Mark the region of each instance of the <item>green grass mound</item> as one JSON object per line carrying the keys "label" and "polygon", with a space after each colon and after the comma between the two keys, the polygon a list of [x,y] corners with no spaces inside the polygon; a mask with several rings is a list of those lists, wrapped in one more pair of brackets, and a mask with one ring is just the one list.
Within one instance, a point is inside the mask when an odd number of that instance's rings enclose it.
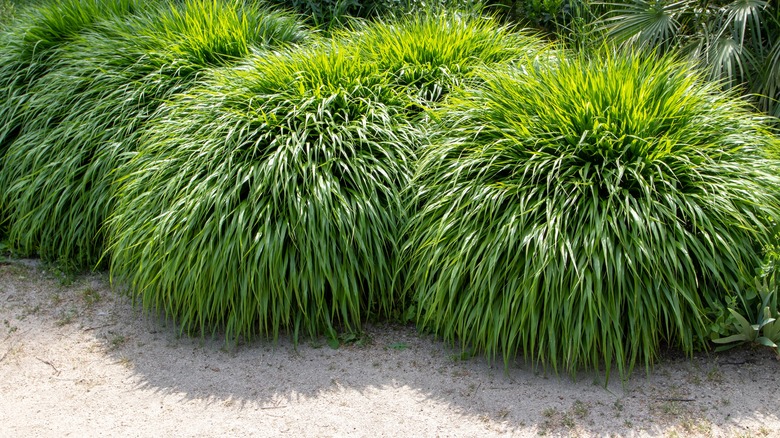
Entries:
{"label": "green grass mound", "polygon": [[119,193],[121,199],[111,220],[112,276],[125,280],[144,308],[164,312],[176,319],[184,333],[224,330],[228,339],[261,335],[275,338],[283,331],[298,335],[335,335],[338,330],[356,331],[367,318],[392,313],[396,300],[391,287],[396,262],[397,232],[404,210],[397,193],[409,184],[416,139],[403,114],[403,102],[386,76],[354,55],[354,47],[332,43],[255,58],[240,68],[215,72],[207,84],[165,106],[137,156],[128,163]]}
{"label": "green grass mound", "polygon": [[416,195],[407,232],[408,292],[416,300],[420,325],[450,340],[509,362],[520,352],[528,360],[573,372],[582,367],[616,367],[623,376],[638,362],[652,363],[663,341],[688,353],[704,345],[709,335],[703,309],[721,304],[726,294],[745,289],[761,262],[761,249],[773,238],[768,217],[779,217],[777,162],[763,158],[763,150],[778,142],[742,102],[707,84],[687,67],[668,60],[646,60],[627,56],[603,55],[590,59],[560,60],[558,66],[536,66],[481,73],[485,83],[451,97],[439,113],[440,131],[421,157],[415,179]]}
{"label": "green grass mound", "polygon": [[92,28],[97,23],[109,18],[118,18],[133,12],[140,2],[133,0],[66,0],[58,2],[48,2],[36,7],[29,7],[22,10],[0,29],[0,156],[18,133],[25,118],[30,117],[22,111],[26,102],[28,88],[53,67],[57,65],[59,56],[62,50],[83,32]]}
{"label": "green grass mound", "polygon": [[545,52],[546,47],[538,37],[523,33],[510,31],[508,27],[502,26],[494,19],[464,12],[442,10],[438,13],[423,13],[396,19],[372,22],[348,34],[347,38],[352,38],[366,60],[376,63],[379,69],[390,72],[393,76],[395,85],[404,89],[415,106],[424,108],[440,100],[455,87],[471,76],[475,67],[508,63],[529,57],[535,57]]}
{"label": "green grass mound", "polygon": [[1,196],[9,224],[9,241],[19,254],[37,253],[44,259],[56,261],[75,269],[94,268],[104,253],[103,222],[114,205],[113,186],[114,171],[136,147],[139,135],[160,103],[190,88],[205,69],[233,64],[254,52],[302,41],[309,33],[291,16],[261,8],[256,3],[228,0],[190,0],[182,2],[151,5],[128,16],[103,21],[76,36],[59,54],[55,65],[26,91],[22,131],[7,150],[0,178]]}
{"label": "green grass mound", "polygon": [[[96,23],[109,18],[117,18],[132,13],[139,3],[134,0],[67,0],[58,2],[47,2],[35,7],[31,6],[17,10],[13,8],[13,15],[4,19],[0,26],[0,163],[12,141],[19,135],[26,121],[34,117],[33,111],[28,108],[30,96],[29,89],[57,64],[62,50],[83,32],[92,28]],[[2,198],[0,200],[0,240],[7,234],[7,225]],[[0,195],[8,188],[0,183]]]}

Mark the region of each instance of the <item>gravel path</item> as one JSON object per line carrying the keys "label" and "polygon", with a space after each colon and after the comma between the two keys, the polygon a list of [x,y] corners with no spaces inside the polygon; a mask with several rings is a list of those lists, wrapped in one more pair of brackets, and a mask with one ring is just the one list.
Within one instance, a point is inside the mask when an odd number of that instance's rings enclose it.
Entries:
{"label": "gravel path", "polygon": [[320,342],[308,342],[294,348],[286,338],[274,343],[262,340],[227,348],[223,340],[179,338],[170,323],[142,315],[128,301],[111,290],[104,275],[80,276],[65,283],[36,261],[14,260],[0,265],[0,436],[175,436],[180,437],[239,436],[455,436],[462,437],[517,436],[780,436],[777,402],[780,398],[780,363],[770,351],[745,349],[726,354],[688,358],[668,357],[649,374],[639,369],[625,384],[614,377],[605,388],[602,374],[582,373],[574,380],[534,370],[525,364],[514,364],[505,372],[502,362],[491,364],[480,357],[468,358],[431,337],[417,334],[412,326],[369,326],[366,337],[335,350]]}

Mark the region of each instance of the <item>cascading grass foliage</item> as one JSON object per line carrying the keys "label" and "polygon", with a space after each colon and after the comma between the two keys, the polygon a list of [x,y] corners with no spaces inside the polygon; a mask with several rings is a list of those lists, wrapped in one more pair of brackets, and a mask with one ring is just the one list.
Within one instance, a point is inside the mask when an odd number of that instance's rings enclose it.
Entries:
{"label": "cascading grass foliage", "polygon": [[27,95],[27,89],[55,65],[62,48],[66,46],[82,32],[93,27],[96,23],[111,17],[117,18],[132,12],[138,5],[137,0],[65,0],[57,2],[49,2],[19,10],[0,33],[0,99],[0,155],[4,151],[20,129],[20,110],[24,106]]}
{"label": "cascading grass foliage", "polygon": [[535,65],[480,73],[484,83],[452,96],[438,113],[440,131],[424,150],[414,179],[415,201],[411,207],[404,254],[408,262],[407,292],[417,301],[420,325],[448,339],[504,359],[506,364],[519,353],[531,361],[574,372],[580,367],[616,367],[623,376],[640,360],[650,366],[663,341],[690,353],[709,339],[704,309],[722,302],[726,293],[750,284],[761,261],[761,248],[772,240],[770,218],[779,217],[777,161],[763,158],[762,149],[776,147],[778,140],[743,102],[709,84],[687,66],[667,58],[660,60],[604,53],[592,58],[560,59],[555,66]]}
{"label": "cascading grass foliage", "polygon": [[385,73],[360,60],[351,46],[335,41],[254,58],[238,68],[215,71],[206,84],[164,106],[138,153],[121,172],[120,200],[110,221],[111,276],[126,280],[145,309],[162,311],[176,319],[182,331],[206,333],[224,329],[229,340],[260,334],[276,338],[281,331],[290,331],[296,340],[300,334],[335,336],[338,330],[356,331],[367,318],[390,314],[396,302],[391,285],[396,266],[397,231],[405,212],[398,193],[409,184],[417,136],[403,114],[403,101]]}
{"label": "cascading grass foliage", "polygon": [[260,7],[257,3],[231,0],[189,0],[149,6],[123,18],[116,17],[95,24],[91,30],[83,32],[61,51],[55,66],[26,91],[25,112],[21,114],[23,130],[8,149],[0,178],[0,187],[6,188],[2,198],[9,221],[9,240],[20,254],[38,253],[42,258],[57,261],[76,269],[94,268],[104,253],[103,222],[113,207],[113,172],[135,147],[143,127],[161,102],[188,89],[205,69],[229,65],[257,51],[303,41],[308,33],[294,17]]}
{"label": "cascading grass foliage", "polygon": [[444,96],[470,76],[475,67],[503,64],[544,53],[547,48],[538,37],[526,33],[512,31],[493,18],[456,10],[442,10],[394,19],[380,20],[366,24],[350,32],[346,37],[352,39],[366,60],[376,63],[378,68],[392,73],[395,85],[405,90],[411,100],[410,104],[417,108],[430,106],[441,100]]}
{"label": "cascading grass foliage", "polygon": [[[29,89],[57,64],[59,56],[63,49],[82,32],[93,27],[97,22],[112,17],[119,17],[131,13],[138,4],[136,0],[66,0],[58,2],[48,2],[13,10],[13,16],[0,26],[0,162],[11,143],[21,132],[25,119],[31,117],[31,110],[26,109],[30,96]],[[6,236],[7,226],[2,196],[0,196],[0,238]],[[6,191],[7,187],[0,182],[0,195]]]}
{"label": "cascading grass foliage", "polygon": [[328,41],[316,38],[293,17],[249,0],[70,0],[43,3],[15,14],[11,24],[0,24],[0,239],[19,255],[34,254],[79,270],[108,260],[113,278],[125,281],[144,309],[167,313],[188,333],[225,331],[228,339],[278,335],[282,331],[313,336],[358,330],[366,319],[399,315],[411,301],[421,327],[508,362],[517,356],[574,373],[579,367],[615,367],[624,376],[639,362],[650,366],[663,342],[691,352],[708,341],[708,312],[752,285],[764,249],[777,247],[774,221],[780,216],[778,140],[765,119],[749,112],[745,103],[669,57],[649,58],[612,53],[566,59],[535,36],[511,30],[492,18],[461,11],[442,10],[354,24]]}

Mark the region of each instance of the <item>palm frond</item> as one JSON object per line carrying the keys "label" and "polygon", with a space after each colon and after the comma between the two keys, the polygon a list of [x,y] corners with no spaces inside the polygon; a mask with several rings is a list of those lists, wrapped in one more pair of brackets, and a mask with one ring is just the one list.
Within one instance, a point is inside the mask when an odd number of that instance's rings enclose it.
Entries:
{"label": "palm frond", "polygon": [[760,42],[763,40],[762,29],[762,11],[768,7],[768,2],[764,0],[735,0],[727,5],[726,9],[728,16],[729,25],[733,27],[735,38],[739,46],[744,46],[752,42]]}
{"label": "palm frond", "polygon": [[610,9],[608,16],[603,19],[603,29],[608,37],[622,44],[631,45],[636,45],[643,48],[667,47],[673,44],[679,33],[681,25],[680,16],[691,8],[694,0],[665,1],[661,0],[634,0],[624,3],[605,3]]}
{"label": "palm frond", "polygon": [[[780,118],[780,39],[776,39],[768,54],[765,58],[765,63],[758,70],[760,77],[754,88],[759,94],[759,107],[766,112]],[[780,24],[778,24],[776,36],[780,36]]]}

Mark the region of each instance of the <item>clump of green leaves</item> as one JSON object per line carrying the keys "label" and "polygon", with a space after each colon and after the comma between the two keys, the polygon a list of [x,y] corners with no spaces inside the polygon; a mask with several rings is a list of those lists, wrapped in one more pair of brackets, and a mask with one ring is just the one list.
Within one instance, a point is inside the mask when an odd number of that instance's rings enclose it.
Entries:
{"label": "clump of green leaves", "polygon": [[149,5],[122,19],[105,20],[78,34],[60,53],[56,65],[26,90],[24,111],[21,115],[24,127],[6,152],[5,165],[0,173],[0,186],[7,188],[1,196],[9,222],[9,240],[21,254],[37,253],[44,259],[57,261],[82,269],[95,267],[104,253],[103,222],[114,205],[113,183],[114,171],[136,147],[139,135],[159,104],[177,93],[186,91],[203,71],[209,68],[230,65],[256,51],[302,41],[308,32],[291,16],[261,8],[255,3],[230,0],[189,0],[184,2]]}
{"label": "clump of green leaves", "polygon": [[731,316],[731,324],[728,328],[729,336],[713,339],[714,344],[724,344],[718,347],[715,351],[724,351],[746,343],[768,347],[774,349],[780,359],[780,316],[777,298],[778,287],[775,281],[775,275],[755,280],[755,292],[760,302],[753,311],[744,316],[735,309],[734,303],[727,308]]}
{"label": "clump of green leaves", "polygon": [[296,339],[300,333],[337,339],[337,331],[356,332],[369,316],[391,314],[397,300],[391,285],[396,268],[397,234],[405,212],[398,192],[408,186],[417,135],[403,115],[403,101],[385,73],[360,59],[352,46],[331,42],[254,58],[235,69],[215,70],[205,84],[163,106],[138,154],[121,170],[120,201],[110,221],[113,276],[126,280],[145,309],[163,311],[175,318],[183,331],[204,333],[224,329],[229,340],[260,334],[276,338],[281,331],[291,331]]}
{"label": "clump of green leaves", "polygon": [[419,324],[448,339],[504,359],[507,364],[518,352],[533,361],[574,372],[580,367],[616,367],[623,376],[639,361],[651,364],[662,341],[688,352],[707,344],[708,326],[702,310],[721,302],[726,292],[750,283],[761,262],[760,249],[772,240],[772,224],[762,218],[779,217],[777,162],[763,158],[762,150],[779,142],[743,102],[707,83],[685,63],[608,52],[597,56],[560,59],[555,65],[529,64],[506,70],[484,70],[481,82],[451,97],[436,114],[441,126],[418,162],[404,254],[408,264],[407,292],[417,302]]}
{"label": "clump of green leaves", "polygon": [[[105,0],[66,0],[58,2],[44,2],[28,5],[24,8],[6,7],[7,14],[13,13],[13,17],[8,17],[8,22],[0,24],[0,170],[4,155],[13,140],[20,135],[28,120],[33,116],[33,110],[28,109],[30,97],[29,89],[57,64],[61,51],[82,33],[108,17],[119,17],[130,13],[138,3],[134,0],[109,1]],[[0,238],[7,233],[7,221],[4,202],[0,195]],[[6,182],[0,181],[0,194],[5,193],[9,188]]]}
{"label": "clump of green leaves", "polygon": [[496,9],[499,14],[525,25],[546,30],[550,32],[555,32],[559,26],[563,26],[571,20],[572,10],[576,8],[582,1],[574,0],[492,0],[487,2],[491,9]]}

